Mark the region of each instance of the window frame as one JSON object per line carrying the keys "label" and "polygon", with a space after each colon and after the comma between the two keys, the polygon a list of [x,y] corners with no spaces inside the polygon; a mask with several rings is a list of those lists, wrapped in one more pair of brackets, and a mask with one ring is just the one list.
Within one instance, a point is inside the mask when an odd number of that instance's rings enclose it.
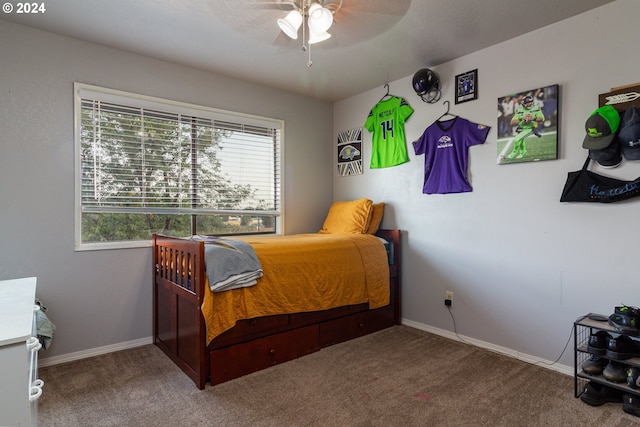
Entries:
{"label": "window frame", "polygon": [[[151,240],[142,240],[107,242],[82,242],[82,215],[83,211],[82,192],[82,142],[81,138],[82,114],[81,100],[85,98],[96,99],[106,102],[118,103],[129,106],[156,109],[162,109],[176,113],[185,114],[218,120],[279,129],[279,184],[277,213],[275,217],[275,235],[282,234],[284,219],[283,207],[284,203],[284,191],[283,187],[285,170],[284,163],[284,120],[236,112],[145,95],[81,83],[74,81],[74,234],[75,251],[135,248],[152,246]],[[195,210],[191,215],[201,215],[202,213]]]}

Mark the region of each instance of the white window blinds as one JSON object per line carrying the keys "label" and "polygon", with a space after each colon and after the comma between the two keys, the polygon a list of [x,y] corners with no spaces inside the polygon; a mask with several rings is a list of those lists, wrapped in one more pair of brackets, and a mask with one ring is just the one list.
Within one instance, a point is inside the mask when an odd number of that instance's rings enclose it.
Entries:
{"label": "white window blinds", "polygon": [[144,97],[128,96],[108,90],[102,92],[92,87],[80,91],[81,200],[82,212],[117,212],[195,214],[253,214],[278,216],[280,212],[280,135],[282,125],[280,121],[218,111]]}

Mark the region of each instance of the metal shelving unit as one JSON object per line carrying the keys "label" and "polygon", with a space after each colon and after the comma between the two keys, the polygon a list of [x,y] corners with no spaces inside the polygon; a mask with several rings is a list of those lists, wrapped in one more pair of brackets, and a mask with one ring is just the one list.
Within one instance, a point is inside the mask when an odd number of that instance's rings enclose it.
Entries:
{"label": "metal shelving unit", "polygon": [[[577,399],[582,393],[586,385],[590,380],[607,386],[621,390],[626,393],[634,394],[640,396],[640,388],[636,389],[632,388],[625,383],[617,383],[609,381],[602,375],[590,375],[582,371],[581,367],[583,362],[589,359],[592,355],[588,350],[588,343],[590,335],[602,330],[607,332],[615,337],[621,335],[615,331],[613,327],[609,325],[607,321],[600,321],[588,318],[594,314],[592,312],[577,319],[574,323],[574,394]],[[634,366],[640,368],[640,357],[634,357],[629,359],[616,361],[628,366]],[[633,339],[638,338],[634,336],[629,337]]]}

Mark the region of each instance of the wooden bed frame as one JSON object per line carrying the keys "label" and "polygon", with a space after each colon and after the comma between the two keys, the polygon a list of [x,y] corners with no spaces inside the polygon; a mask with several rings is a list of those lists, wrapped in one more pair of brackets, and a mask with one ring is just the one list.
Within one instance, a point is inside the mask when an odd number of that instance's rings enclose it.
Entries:
{"label": "wooden bed frame", "polygon": [[367,303],[313,312],[269,316],[239,321],[233,328],[216,337],[209,345],[205,345],[205,323],[201,308],[206,288],[204,266],[204,242],[157,235],[153,235],[153,294],[154,302],[153,313],[154,343],[166,354],[195,382],[199,389],[204,389],[207,380],[214,385],[284,362],[309,354],[331,345],[365,335],[400,323],[400,291],[401,231],[381,229],[376,234],[390,242],[393,249],[393,263],[390,267],[390,305],[370,311]]}

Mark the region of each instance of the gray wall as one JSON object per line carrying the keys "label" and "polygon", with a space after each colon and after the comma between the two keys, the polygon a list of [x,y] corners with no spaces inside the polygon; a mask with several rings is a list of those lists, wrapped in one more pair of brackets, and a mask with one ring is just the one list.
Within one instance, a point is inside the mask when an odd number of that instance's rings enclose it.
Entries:
{"label": "gray wall", "polygon": [[74,173],[73,82],[80,82],[153,96],[245,113],[285,120],[285,228],[287,233],[314,232],[320,228],[332,199],[332,150],[327,142],[332,140],[332,105],[328,103],[234,80],[101,46],[43,32],[0,20],[0,212],[0,280],[30,276],[38,276],[38,295],[48,307],[49,315],[57,327],[52,347],[41,355],[44,360],[48,358],[63,359],[67,355],[92,351],[97,348],[109,348],[133,341],[150,339],[152,332],[151,248],[138,249],[74,252]]}
{"label": "gray wall", "polygon": [[[362,125],[369,110],[385,92],[382,86],[332,105],[270,89],[0,21],[0,260],[0,279],[39,276],[38,290],[58,328],[53,347],[41,356],[56,359],[151,337],[151,249],[73,252],[73,122],[72,85],[74,81],[286,120],[285,174],[286,232],[312,232],[320,228],[330,201],[366,197],[387,202],[383,226],[404,229],[403,317],[406,324],[454,337],[451,319],[442,302],[446,289],[456,292],[452,311],[460,334],[470,341],[524,358],[555,360],[567,341],[573,320],[590,311],[608,313],[620,302],[640,305],[640,293],[636,270],[638,229],[634,224],[640,212],[640,200],[614,205],[562,205],[558,200],[567,172],[580,168],[586,153],[581,147],[586,117],[597,107],[597,95],[615,87],[640,81],[636,16],[640,15],[640,3],[635,0],[620,1],[434,68],[444,81],[443,99],[453,101],[453,76],[479,68],[479,99],[450,107],[455,114],[493,127],[485,144],[471,148],[470,171],[474,192],[460,195],[421,195],[423,158],[412,155],[409,164],[382,170],[366,170],[363,176],[343,178],[335,175],[334,133]],[[561,85],[560,160],[501,166],[496,165],[496,99],[508,93],[556,83]],[[414,139],[445,110],[442,103],[427,105],[414,95],[408,77],[390,83],[392,93],[406,97],[416,111],[407,124],[408,139]],[[619,169],[602,172],[629,180],[640,175],[640,162],[625,162]],[[365,133],[364,154],[368,164],[371,136]],[[559,362],[573,364],[569,350]]]}
{"label": "gray wall", "polygon": [[[424,104],[411,89],[411,76],[390,83],[391,93],[405,97],[415,110],[406,127],[409,143],[420,136],[426,127],[446,111],[443,101],[450,100],[452,113],[493,127],[485,144],[470,148],[470,174],[474,192],[465,194],[425,195],[421,193],[424,156],[415,156],[410,145],[410,163],[383,170],[369,170],[371,135],[365,131],[364,150],[366,169],[359,177],[339,177],[334,170],[334,199],[364,197],[387,202],[383,226],[404,229],[403,322],[456,339],[451,318],[442,301],[448,289],[455,293],[452,309],[458,333],[469,341],[529,360],[556,360],[569,338],[573,321],[580,315],[593,311],[609,315],[618,304],[640,305],[638,262],[640,199],[618,204],[563,204],[558,201],[568,172],[581,168],[587,153],[581,146],[585,120],[598,105],[598,94],[640,81],[639,31],[640,1],[620,0],[600,8],[433,68],[444,82],[443,97],[437,104]],[[497,166],[496,132],[497,98],[512,93],[557,83],[561,89],[560,160]],[[362,126],[370,109],[385,92],[382,86],[334,104],[334,132]],[[454,76],[477,68],[479,72],[479,100],[454,105]],[[594,169],[601,173],[630,180],[640,176],[640,161],[626,162],[615,170]],[[573,363],[571,344],[560,361],[567,372]]]}

